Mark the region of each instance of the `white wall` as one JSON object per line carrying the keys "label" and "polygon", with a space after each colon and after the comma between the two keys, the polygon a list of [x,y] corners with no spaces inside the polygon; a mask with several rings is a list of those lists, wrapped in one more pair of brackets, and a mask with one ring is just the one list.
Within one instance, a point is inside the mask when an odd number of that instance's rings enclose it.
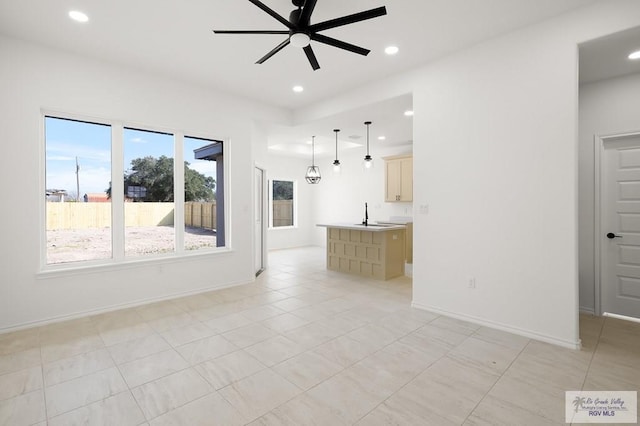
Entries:
{"label": "white wall", "polygon": [[[3,209],[1,262],[0,328],[53,317],[193,290],[251,280],[253,270],[252,231],[245,226],[252,221],[252,121],[287,121],[287,113],[146,74],[139,74],[0,38],[1,137],[4,142],[0,166],[0,191],[17,205],[26,206],[31,216],[18,209]],[[297,123],[409,92],[414,95],[414,205],[429,204],[429,214],[414,216],[414,305],[568,346],[578,345],[578,124],[577,43],[640,25],[640,1],[617,0],[598,3],[463,51],[417,70],[396,76],[296,112]],[[40,231],[37,225],[38,188],[39,126],[41,107],[188,130],[218,137],[230,137],[232,226],[233,253],[176,263],[168,263],[37,280]],[[332,196],[341,207],[348,206],[337,220],[345,220],[345,213],[361,221],[363,197],[339,195],[340,184],[327,176],[316,197]],[[374,179],[361,181],[362,195],[382,187]],[[468,277],[477,278],[477,289],[467,290]],[[318,220],[334,219],[319,213]]]}
{"label": "white wall", "polygon": [[595,308],[594,244],[594,138],[598,136],[640,131],[640,73],[613,79],[609,79],[580,86],[579,157],[579,215],[580,267],[579,271],[580,283],[580,309],[587,312],[593,312]]}
{"label": "white wall", "polygon": [[[271,179],[296,181],[297,185],[297,213],[298,225],[292,228],[280,229],[267,229],[266,236],[266,250],[272,250],[301,247],[314,244],[311,239],[313,206],[316,201],[313,185],[307,184],[304,178],[307,166],[311,164],[309,160],[279,155],[268,150],[267,131],[264,123],[256,122],[253,127],[253,149],[255,165],[266,171],[266,178],[269,182]],[[268,190],[265,194],[265,201],[268,196]],[[268,225],[268,215],[265,219]]]}
{"label": "white wall", "polygon": [[[429,204],[429,214],[416,217],[414,299],[416,305],[568,346],[578,346],[578,263],[577,46],[579,42],[640,23],[640,2],[608,2],[574,12],[478,46],[426,69],[421,82],[414,93],[415,139],[425,142],[414,147],[415,158],[424,161],[424,167],[416,170],[416,204]],[[467,289],[469,277],[476,278],[476,290]]]}
{"label": "white wall", "polygon": [[296,204],[296,225],[292,228],[274,228],[268,229],[267,242],[269,250],[301,247],[311,245],[312,215],[314,207],[319,201],[315,190],[317,186],[308,184],[304,178],[307,168],[310,164],[310,160],[275,155],[271,154],[266,158],[267,178],[269,183],[273,180],[281,180],[294,181],[296,185],[296,191],[294,195]]}
{"label": "white wall", "polygon": [[332,163],[335,158],[324,158],[317,162],[322,172],[322,182],[314,187],[315,192],[313,241],[313,245],[326,247],[326,229],[314,226],[319,223],[329,223],[344,222],[356,224],[361,223],[364,218],[364,203],[368,202],[369,222],[389,220],[390,216],[413,216],[413,203],[408,202],[396,203],[388,203],[384,202],[385,188],[385,169],[382,157],[386,156],[412,153],[410,148],[404,147],[382,149],[377,142],[371,141],[370,153],[374,159],[374,168],[365,172],[362,166],[362,162],[365,155],[365,149],[354,149],[339,153],[339,159],[341,163],[341,174],[332,173]]}
{"label": "white wall", "polygon": [[[289,124],[290,113],[212,91],[208,89],[120,68],[7,38],[0,38],[0,137],[3,143],[0,159],[0,192],[3,196],[0,255],[0,330],[46,320],[165,297],[171,295],[248,282],[253,279],[252,229],[245,224],[252,223],[253,166],[251,132],[252,119]],[[39,257],[42,231],[39,223],[40,193],[40,179],[44,179],[38,163],[42,155],[41,128],[41,108],[107,119],[121,119],[133,124],[182,130],[194,134],[228,139],[224,155],[229,158],[229,191],[226,195],[230,210],[228,237],[233,249],[227,253],[160,262],[142,262],[122,268],[101,268],[60,275],[39,275]]]}
{"label": "white wall", "polygon": [[[412,91],[414,106],[414,206],[428,205],[428,214],[414,214],[414,305],[569,347],[578,347],[578,116],[577,43],[640,25],[640,2],[627,0],[601,2],[476,46],[414,71],[389,78],[385,82],[361,88],[344,96],[295,112],[295,122],[317,118],[332,109],[350,109],[371,101],[380,93],[388,97]],[[476,290],[467,289],[469,277],[476,278]]]}

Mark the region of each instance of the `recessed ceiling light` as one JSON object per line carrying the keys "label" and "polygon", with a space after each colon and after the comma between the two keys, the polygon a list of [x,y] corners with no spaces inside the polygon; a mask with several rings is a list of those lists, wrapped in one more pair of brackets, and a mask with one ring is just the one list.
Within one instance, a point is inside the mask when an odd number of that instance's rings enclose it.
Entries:
{"label": "recessed ceiling light", "polygon": [[385,140],[386,138],[386,137],[382,135],[383,136],[379,136],[378,139],[379,140]]}
{"label": "recessed ceiling light", "polygon": [[300,93],[304,91],[304,88],[302,86],[298,85],[297,85],[293,87],[292,90],[297,93]]}
{"label": "recessed ceiling light", "polygon": [[407,116],[413,116],[414,114],[415,113],[411,110],[408,110],[404,112],[404,115]]}
{"label": "recessed ceiling light", "polygon": [[89,20],[88,16],[84,13],[76,10],[72,10],[68,14],[70,18],[78,22],[79,22],[83,23],[88,21]]}
{"label": "recessed ceiling light", "polygon": [[399,49],[397,46],[389,46],[385,48],[385,53],[388,55],[394,55],[398,53]]}
{"label": "recessed ceiling light", "polygon": [[628,58],[633,60],[640,59],[640,50],[634,52],[630,54],[629,54]]}

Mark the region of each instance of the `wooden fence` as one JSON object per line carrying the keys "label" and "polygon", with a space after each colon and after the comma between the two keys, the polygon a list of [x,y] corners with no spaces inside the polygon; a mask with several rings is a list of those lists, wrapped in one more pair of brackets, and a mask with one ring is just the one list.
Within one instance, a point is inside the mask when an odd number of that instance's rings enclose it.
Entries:
{"label": "wooden fence", "polygon": [[272,205],[273,205],[272,218],[273,227],[293,226],[293,200],[273,200]]}
{"label": "wooden fence", "polygon": [[212,229],[216,229],[216,222],[217,218],[216,213],[216,202],[186,202],[184,211],[185,217],[185,225],[199,228]]}
{"label": "wooden fence", "polygon": [[[70,203],[46,202],[46,230],[102,228],[111,227],[111,203],[96,203],[90,202],[86,203],[68,202]],[[174,224],[174,203],[140,203],[125,203],[125,222],[127,226],[170,226]],[[215,229],[216,219],[216,203],[208,203],[186,202],[185,207],[185,225],[210,229]]]}

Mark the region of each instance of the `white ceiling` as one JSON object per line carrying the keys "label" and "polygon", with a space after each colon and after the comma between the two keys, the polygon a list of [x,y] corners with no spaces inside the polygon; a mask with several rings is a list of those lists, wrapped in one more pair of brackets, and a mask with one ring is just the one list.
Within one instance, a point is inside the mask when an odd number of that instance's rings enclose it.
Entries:
{"label": "white ceiling", "polygon": [[[385,5],[389,15],[330,30],[322,33],[371,49],[369,56],[365,57],[314,42],[312,44],[322,68],[314,73],[302,51],[290,45],[261,66],[253,63],[282,41],[285,36],[263,35],[214,35],[211,29],[286,29],[279,23],[247,0],[0,0],[0,33],[81,54],[202,84],[270,104],[293,108],[307,105],[365,83],[411,68],[465,47],[577,7],[592,3],[596,0],[319,0],[312,18],[313,23]],[[266,5],[286,17],[294,8],[290,0],[263,0]],[[76,8],[88,14],[90,21],[80,25],[67,17],[68,11]],[[386,56],[382,50],[389,44],[399,45],[400,53],[393,57]],[[290,89],[298,83],[307,89],[301,94],[295,94]]]}
{"label": "white ceiling", "polygon": [[640,50],[640,28],[634,28],[590,41],[580,45],[580,56],[579,71],[580,83],[588,83],[607,78],[611,78],[640,72],[640,60],[629,60],[628,55],[633,52]]}
{"label": "white ceiling", "polygon": [[[311,42],[322,69],[314,72],[301,49],[289,46],[260,66],[253,63],[282,41],[285,36],[271,35],[214,35],[211,29],[285,29],[282,25],[247,0],[0,0],[0,33],[105,61],[206,86],[260,102],[292,109],[308,106],[356,87],[421,65],[483,41],[570,10],[592,3],[596,0],[318,0],[312,19],[313,23],[381,6],[387,6],[388,15],[327,31],[322,33],[372,50],[367,57]],[[341,150],[365,144],[365,120],[371,120],[371,143],[386,146],[411,145],[413,120],[401,114],[411,107],[411,94],[357,110],[290,128],[269,127],[268,143],[273,152],[296,156],[308,156],[310,148],[306,141],[316,134],[318,156],[333,155],[335,144],[333,129],[340,128],[339,138]],[[262,0],[265,4],[287,18],[293,7],[290,0]],[[69,19],[66,13],[73,9],[83,10],[91,20],[81,25]],[[391,43],[401,49],[396,56],[386,56],[382,50]],[[291,89],[295,85],[305,86],[305,92],[296,95]],[[378,142],[380,133],[388,138]]]}
{"label": "white ceiling", "polygon": [[[370,146],[372,153],[391,147],[411,151],[413,136],[413,118],[405,116],[404,112],[412,109],[412,94],[408,94],[372,104],[367,106],[292,127],[284,126],[271,126],[268,130],[268,144],[271,151],[278,154],[308,158],[312,155],[310,142],[312,136],[316,136],[315,141],[315,153],[317,157],[330,157],[335,156],[336,135],[333,129],[339,129],[338,136],[338,146],[340,152],[361,147],[363,157],[366,143],[367,126],[363,122],[369,121]],[[380,140],[379,136],[384,136],[385,140]]]}

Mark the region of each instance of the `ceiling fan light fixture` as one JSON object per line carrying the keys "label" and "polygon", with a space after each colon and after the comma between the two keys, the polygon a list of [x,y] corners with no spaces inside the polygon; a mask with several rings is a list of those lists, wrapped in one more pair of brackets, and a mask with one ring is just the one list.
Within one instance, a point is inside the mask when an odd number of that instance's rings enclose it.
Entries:
{"label": "ceiling fan light fixture", "polygon": [[71,19],[77,22],[83,23],[88,22],[89,18],[86,14],[80,11],[76,10],[70,10],[68,14]]}
{"label": "ceiling fan light fixture", "polygon": [[399,52],[399,48],[397,46],[393,46],[393,45],[385,48],[385,53],[388,55],[394,55],[398,53]]}
{"label": "ceiling fan light fixture", "polygon": [[640,50],[633,52],[628,56],[629,59],[634,60],[640,59]]}
{"label": "ceiling fan light fixture", "polygon": [[318,0],[291,0],[296,9],[292,11],[287,19],[266,5],[260,0],[248,0],[253,4],[285,26],[286,30],[212,30],[216,34],[260,34],[287,35],[288,37],[256,62],[256,64],[262,64],[274,55],[289,45],[303,49],[309,63],[314,71],[320,69],[320,65],[310,43],[311,39],[317,42],[341,49],[364,56],[369,54],[371,50],[321,34],[319,32],[379,17],[387,14],[386,7],[384,6],[324,21],[311,24],[311,18]]}
{"label": "ceiling fan light fixture", "polygon": [[307,47],[310,43],[311,39],[309,35],[304,33],[293,33],[290,37],[290,41],[291,45],[295,47],[302,48]]}

